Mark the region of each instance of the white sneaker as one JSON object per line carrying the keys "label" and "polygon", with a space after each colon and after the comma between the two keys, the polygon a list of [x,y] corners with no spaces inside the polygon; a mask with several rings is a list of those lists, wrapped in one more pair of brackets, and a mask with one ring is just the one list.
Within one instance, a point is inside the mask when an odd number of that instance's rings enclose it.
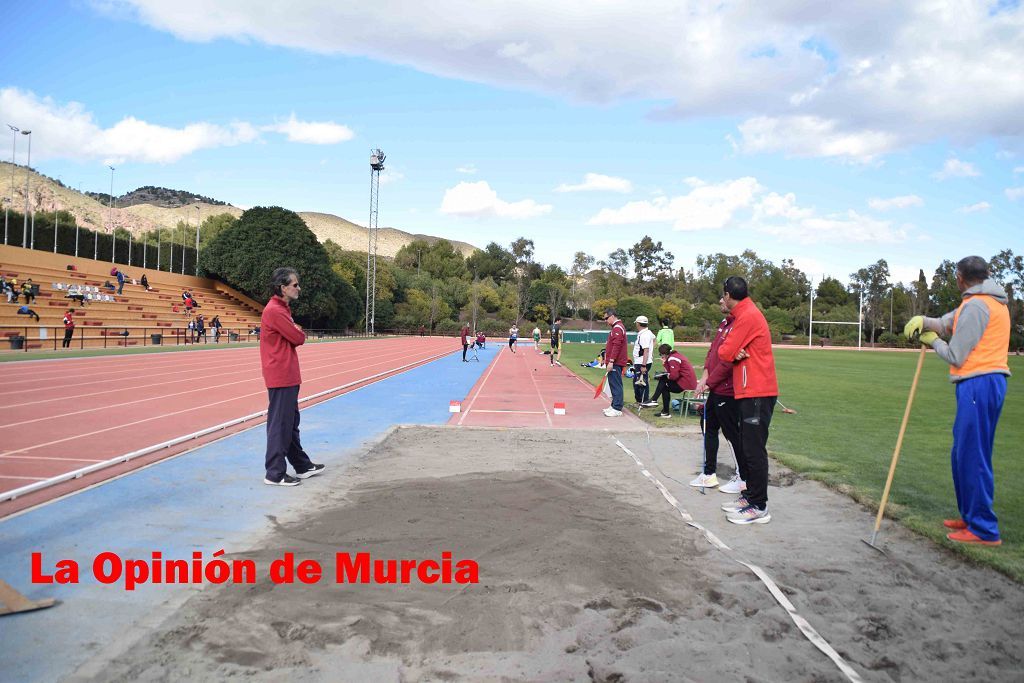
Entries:
{"label": "white sneaker", "polygon": [[691,486],[701,488],[713,488],[719,486],[719,482],[715,473],[708,475],[702,473],[688,484]]}
{"label": "white sneaker", "polygon": [[746,488],[746,483],[736,474],[727,483],[723,484],[718,488],[721,493],[737,495],[743,492]]}
{"label": "white sneaker", "polygon": [[743,509],[727,514],[727,520],[732,523],[741,525],[754,524],[763,524],[771,522],[771,516],[767,509],[759,510],[751,504]]}
{"label": "white sneaker", "polygon": [[606,410],[605,409],[604,414],[609,417],[615,417],[623,415],[622,411],[611,408]]}
{"label": "white sneaker", "polygon": [[724,512],[730,513],[737,512],[749,506],[749,503],[744,496],[740,495],[737,499],[728,502],[722,505],[721,508]]}

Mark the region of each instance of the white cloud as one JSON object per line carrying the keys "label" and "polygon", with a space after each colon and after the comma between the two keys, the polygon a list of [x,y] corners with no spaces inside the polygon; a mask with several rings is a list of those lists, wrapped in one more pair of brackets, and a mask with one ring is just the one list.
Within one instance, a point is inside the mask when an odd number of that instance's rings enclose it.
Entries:
{"label": "white cloud", "polygon": [[583,183],[574,185],[564,184],[559,185],[554,191],[562,193],[569,192],[592,191],[605,191],[627,193],[632,192],[633,188],[632,183],[627,179],[592,173],[586,173]]}
{"label": "white cloud", "polygon": [[[238,0],[104,0],[93,7],[124,15],[187,40],[203,42],[221,38],[258,42],[323,54],[368,57],[446,77],[550,93],[576,101],[603,103],[635,99],[670,103],[658,115],[668,117],[732,116],[750,118],[744,126],[762,144],[744,144],[746,151],[780,150],[790,154],[865,160],[912,144],[947,139],[960,146],[992,137],[1012,146],[1024,136],[1024,80],[1019,76],[1024,57],[1024,10],[1013,4],[993,12],[991,0],[834,3],[777,2],[770,3],[652,0],[642,3],[587,3],[541,0],[475,5],[470,12],[461,0],[404,5],[399,13],[388,3],[339,3],[334,0],[294,0],[288,3],[260,3],[258,12]],[[770,121],[803,121],[756,135],[752,127],[759,116]],[[781,135],[796,128],[806,129],[808,136]]]}
{"label": "white cloud", "polygon": [[387,169],[382,171],[379,179],[381,184],[384,185],[394,183],[404,179],[404,174],[398,171]]}
{"label": "white cloud", "polygon": [[821,216],[809,216],[783,224],[761,224],[756,227],[761,232],[776,236],[787,241],[795,241],[805,244],[810,244],[824,242],[857,243],[893,243],[903,241],[907,238],[907,230],[893,225],[890,221],[884,221],[860,214],[851,209],[846,212]]}
{"label": "white cloud", "polygon": [[917,206],[921,206],[925,203],[921,197],[914,195],[905,195],[885,199],[879,198],[872,198],[868,200],[868,204],[871,209],[878,211],[887,211],[893,209],[899,209]]}
{"label": "white cloud", "polygon": [[32,130],[33,160],[38,161],[53,158],[65,158],[81,160],[102,160],[106,163],[117,164],[129,161],[147,163],[172,163],[198,151],[255,142],[259,140],[261,131],[283,133],[289,141],[322,144],[339,142],[352,138],[352,130],[331,122],[299,122],[293,114],[288,121],[260,128],[246,121],[235,121],[225,126],[201,121],[178,128],[159,125],[128,116],[107,128],[102,128],[80,102],[61,104],[48,97],[41,98],[33,93],[13,88],[2,88],[0,92],[0,120]]}
{"label": "white cloud", "polygon": [[800,157],[835,157],[861,163],[868,163],[898,147],[898,138],[894,135],[883,131],[863,130],[843,130],[838,120],[809,116],[790,116],[786,117],[757,117],[744,121],[739,127],[742,138],[738,146],[739,150],[746,153],[781,152]]}
{"label": "white cloud", "polygon": [[478,170],[474,164],[467,164],[456,168],[456,172],[463,174],[472,175],[477,174]]}
{"label": "white cloud", "polygon": [[263,130],[281,133],[287,137],[288,141],[307,144],[336,144],[350,140],[354,137],[353,131],[346,126],[329,121],[323,122],[311,122],[298,120],[293,112],[287,121],[281,122],[263,127]]}
{"label": "white cloud", "polygon": [[1024,198],[1024,187],[1014,187],[1010,188],[1005,188],[1005,196],[1012,201],[1016,201],[1019,199]]}
{"label": "white cloud", "polygon": [[992,206],[987,202],[983,201],[970,205],[961,206],[957,211],[961,213],[967,214],[988,211]]}
{"label": "white cloud", "polygon": [[701,184],[694,187],[688,194],[671,198],[657,197],[651,200],[630,202],[617,209],[604,208],[588,221],[588,225],[616,225],[650,223],[671,223],[676,230],[692,230],[719,229],[729,224],[737,210],[750,207],[761,187],[755,178],[746,177],[717,184]]}
{"label": "white cloud", "polygon": [[192,123],[178,129],[154,124],[129,116],[108,128],[101,128],[81,103],[59,104],[50,98],[39,98],[35,94],[14,88],[0,89],[0,120],[32,131],[33,161],[40,161],[50,158],[99,159],[115,164],[131,161],[151,163],[171,163],[200,150],[252,142],[260,137],[257,129],[248,122],[236,122],[223,126],[202,122]]}
{"label": "white cloud", "polygon": [[1013,169],[1013,173],[1016,174],[1024,173],[1024,166],[1018,166]]}
{"label": "white cloud", "polygon": [[468,217],[494,217],[516,219],[524,219],[540,216],[551,212],[553,206],[539,203],[531,199],[509,202],[501,200],[486,181],[462,182],[446,191],[440,209],[443,214]]}
{"label": "white cloud", "polygon": [[932,176],[937,179],[942,180],[954,177],[979,177],[981,174],[974,165],[968,162],[964,162],[954,157],[946,160],[942,169]]}

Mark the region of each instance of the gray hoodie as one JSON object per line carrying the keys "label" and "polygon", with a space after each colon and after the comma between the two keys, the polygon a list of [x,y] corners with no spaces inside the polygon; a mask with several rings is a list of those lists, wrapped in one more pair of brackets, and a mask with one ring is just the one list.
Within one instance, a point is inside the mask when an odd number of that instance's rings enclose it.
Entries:
{"label": "gray hoodie", "polygon": [[[1003,287],[990,278],[977,285],[973,285],[963,292],[962,296],[965,302],[959,317],[956,332],[952,333],[955,311],[947,313],[940,318],[924,317],[924,328],[945,337],[952,335],[948,343],[938,338],[932,346],[937,355],[954,367],[961,367],[970,353],[980,341],[989,323],[990,314],[988,306],[980,300],[971,300],[977,294],[990,295],[1005,306],[1007,302],[1007,296]],[[951,381],[956,382],[975,374],[959,377],[951,377]],[[1011,375],[1008,369],[1001,374]]]}

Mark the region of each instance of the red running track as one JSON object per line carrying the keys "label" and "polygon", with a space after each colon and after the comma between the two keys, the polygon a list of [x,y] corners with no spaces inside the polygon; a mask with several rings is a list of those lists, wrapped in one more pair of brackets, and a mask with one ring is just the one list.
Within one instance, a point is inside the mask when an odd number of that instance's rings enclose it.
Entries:
{"label": "red running track", "polygon": [[[8,491],[249,415],[266,409],[267,397],[260,369],[258,347],[0,364],[0,383],[4,388],[5,409],[0,413],[0,493]],[[338,393],[344,393],[403,366],[422,363],[461,347],[456,338],[420,337],[349,341],[304,345],[298,350],[303,381],[300,398],[355,383]],[[196,446],[194,440],[186,445],[53,487],[54,491],[41,498],[42,490],[0,505],[0,516],[101,480]],[[222,438],[222,432],[204,439]],[[237,429],[252,427],[252,421]]]}
{"label": "red running track", "polygon": [[[563,366],[550,366],[550,356],[539,353],[531,346],[519,345],[515,354],[504,345],[460,407],[462,412],[451,417],[448,424],[464,426],[513,427],[569,429],[637,429],[643,427],[643,423],[631,413],[624,412],[622,416],[608,419],[601,411],[610,404],[605,397],[594,398],[595,389]],[[554,409],[555,402],[566,404],[566,415],[555,415]]]}

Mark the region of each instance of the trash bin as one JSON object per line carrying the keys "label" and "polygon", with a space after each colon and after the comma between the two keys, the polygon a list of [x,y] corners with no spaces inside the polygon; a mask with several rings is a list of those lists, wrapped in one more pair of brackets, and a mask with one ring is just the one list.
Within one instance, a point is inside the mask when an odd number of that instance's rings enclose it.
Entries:
{"label": "trash bin", "polygon": [[12,350],[20,350],[24,348],[25,337],[18,335],[14,335],[9,338]]}
{"label": "trash bin", "polygon": [[162,334],[151,334],[151,345],[162,345]]}

